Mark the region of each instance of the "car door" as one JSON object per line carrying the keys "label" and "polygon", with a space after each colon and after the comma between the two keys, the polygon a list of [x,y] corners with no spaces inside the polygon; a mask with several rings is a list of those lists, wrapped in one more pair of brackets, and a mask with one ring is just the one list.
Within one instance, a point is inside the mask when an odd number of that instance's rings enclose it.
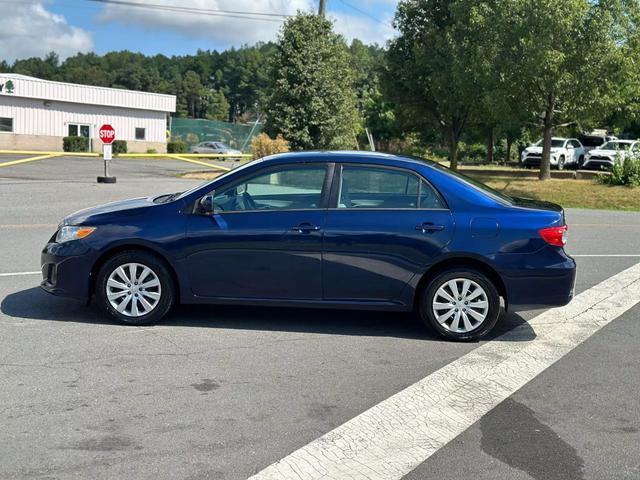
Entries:
{"label": "car door", "polygon": [[445,250],[452,236],[454,224],[452,216],[442,198],[428,182],[412,171],[371,165],[345,165],[336,165],[330,203],[325,220],[324,230],[323,287],[325,300],[348,301],[398,301],[408,282]]}
{"label": "car door", "polygon": [[189,222],[188,233],[189,248],[186,263],[192,292],[200,297],[309,300],[322,298],[321,270],[322,238],[325,210],[322,203],[327,196],[325,189],[328,165],[321,163],[285,165],[258,171],[216,189],[214,193],[215,215],[193,215]]}

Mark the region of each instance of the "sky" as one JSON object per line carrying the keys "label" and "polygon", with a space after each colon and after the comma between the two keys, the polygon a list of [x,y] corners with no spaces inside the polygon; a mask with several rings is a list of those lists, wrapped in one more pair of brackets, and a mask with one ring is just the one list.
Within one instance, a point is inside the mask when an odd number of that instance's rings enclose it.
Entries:
{"label": "sky", "polygon": [[[99,54],[124,49],[149,55],[157,54],[172,55],[192,54],[199,50],[221,50],[275,39],[282,22],[280,17],[261,17],[269,20],[257,20],[212,14],[213,10],[293,15],[298,11],[317,11],[317,0],[129,0],[122,3],[104,3],[94,0],[0,0],[0,59],[11,63],[16,59],[45,55],[54,50],[62,60],[79,52],[95,52]],[[335,29],[349,40],[358,38],[367,43],[385,44],[394,34],[392,22],[398,0],[327,0],[327,16],[334,21]],[[171,11],[175,6],[197,10],[194,14]],[[139,8],[128,3],[146,3],[156,6],[152,8]]]}

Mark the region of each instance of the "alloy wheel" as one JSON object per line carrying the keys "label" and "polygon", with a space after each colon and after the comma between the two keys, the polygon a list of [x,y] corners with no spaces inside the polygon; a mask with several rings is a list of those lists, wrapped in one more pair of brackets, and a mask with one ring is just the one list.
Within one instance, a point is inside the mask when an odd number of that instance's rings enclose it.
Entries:
{"label": "alloy wheel", "polygon": [[149,267],[139,263],[126,263],[118,267],[110,274],[106,283],[106,296],[111,306],[118,312],[129,317],[140,317],[148,314],[155,309],[161,299],[161,285],[157,274]]}
{"label": "alloy wheel", "polygon": [[487,293],[479,284],[472,280],[464,278],[456,278],[447,281],[440,286],[433,297],[432,304],[433,313],[439,324],[448,331],[455,333],[467,333],[476,329],[486,320],[489,310],[489,303]]}

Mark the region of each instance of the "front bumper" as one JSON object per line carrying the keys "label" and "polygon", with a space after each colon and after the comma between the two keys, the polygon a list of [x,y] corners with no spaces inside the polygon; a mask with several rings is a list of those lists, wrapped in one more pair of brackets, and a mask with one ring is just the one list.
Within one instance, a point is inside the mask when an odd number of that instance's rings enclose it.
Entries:
{"label": "front bumper", "polygon": [[583,169],[602,170],[611,170],[615,164],[614,160],[609,158],[603,157],[598,157],[596,158],[587,158],[584,163],[582,167]]}
{"label": "front bumper", "polygon": [[[522,164],[525,166],[539,167],[541,163],[542,156],[532,154],[522,157]],[[557,163],[557,157],[550,157],[550,164],[555,166]]]}
{"label": "front bumper", "polygon": [[41,254],[41,266],[43,278],[40,286],[49,293],[59,296],[74,298],[80,300],[88,300],[90,289],[90,280],[91,270],[99,254],[78,239],[70,242],[61,243],[49,242],[44,248]]}

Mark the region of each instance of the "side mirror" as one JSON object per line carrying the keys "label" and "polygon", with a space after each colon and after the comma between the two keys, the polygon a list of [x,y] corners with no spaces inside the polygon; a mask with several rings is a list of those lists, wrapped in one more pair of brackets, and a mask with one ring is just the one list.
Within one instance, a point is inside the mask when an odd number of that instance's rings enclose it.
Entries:
{"label": "side mirror", "polygon": [[203,197],[199,201],[199,206],[198,213],[205,215],[213,215],[215,212],[214,199],[215,193],[211,192]]}
{"label": "side mirror", "polygon": [[575,147],[571,144],[570,144],[566,147],[569,149],[574,149]]}

